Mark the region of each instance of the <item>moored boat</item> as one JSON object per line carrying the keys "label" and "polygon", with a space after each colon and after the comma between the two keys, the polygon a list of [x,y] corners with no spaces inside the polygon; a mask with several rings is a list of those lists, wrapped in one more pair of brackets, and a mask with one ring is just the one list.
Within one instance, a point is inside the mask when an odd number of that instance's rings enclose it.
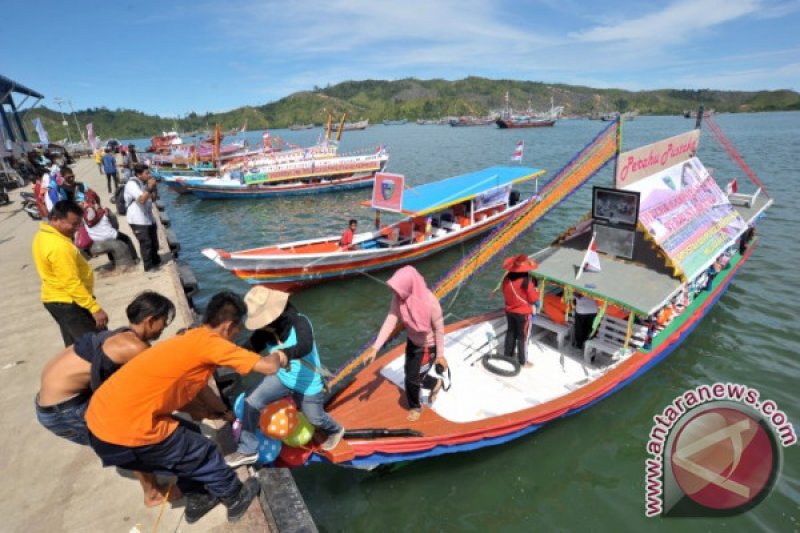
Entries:
{"label": "moored boat", "polygon": [[450,119],[448,122],[451,127],[465,127],[488,126],[492,125],[496,119],[488,117],[462,116],[457,118]]}
{"label": "moored boat", "polygon": [[[341,127],[341,131],[349,131],[362,130],[366,129],[369,125],[369,119],[359,121],[355,122],[345,122]],[[339,124],[333,124],[332,129],[334,131],[339,131],[340,129]]]}
{"label": "moored boat", "polygon": [[[578,412],[615,393],[668,356],[681,344],[720,298],[754,250],[757,240],[752,229],[772,201],[761,188],[749,195],[725,194],[695,155],[700,130],[620,155],[614,188],[594,188],[592,215],[568,229],[549,247],[533,256],[540,264],[532,273],[539,282],[540,298],[527,348],[531,368],[509,369],[492,355],[502,350],[506,321],[501,311],[469,318],[446,327],[445,350],[451,373],[451,388],[426,407],[418,421],[410,423],[402,401],[404,346],[394,348],[357,373],[354,380],[336,392],[326,409],[337,421],[355,433],[331,452],[312,451],[305,456],[305,462],[323,461],[364,468],[492,446],[529,434],[547,423]],[[568,340],[574,333],[571,308],[574,294],[597,300],[596,335],[584,341],[583,349],[574,348]],[[347,363],[330,384],[337,382],[360,363],[363,353]],[[433,289],[438,297],[446,295],[453,282],[446,278]],[[642,161],[659,161],[655,154],[669,154],[662,166],[635,164]],[[358,428],[372,428],[376,435],[360,436]],[[587,263],[600,266],[589,271],[583,268]],[[545,191],[540,202],[552,203]],[[488,238],[480,247],[495,246]],[[461,273],[461,263],[450,272]],[[377,428],[389,435],[382,439]]]}
{"label": "moored boat", "polygon": [[[515,184],[535,178],[545,171],[526,167],[492,167],[481,171],[454,177],[419,186],[403,194],[402,177],[390,174],[378,176],[370,205],[376,209],[403,213],[408,217],[396,223],[355,235],[353,243],[358,249],[342,250],[338,245],[340,235],[275,245],[235,252],[208,248],[201,253],[245,281],[291,292],[319,283],[356,275],[365,272],[398,266],[426,257],[489,231],[532,202],[532,197],[519,202],[518,193],[510,188]],[[400,193],[401,199],[397,204],[380,201],[388,192],[390,197]]]}
{"label": "moored boat", "polygon": [[333,192],[368,187],[372,184],[375,174],[383,170],[389,160],[389,154],[383,147],[379,147],[377,153],[361,155],[346,155],[317,158],[297,159],[275,162],[269,161],[257,166],[246,165],[243,169],[233,170],[220,177],[173,176],[164,180],[170,188],[181,193],[190,193],[202,199],[251,199]]}
{"label": "moored boat", "polygon": [[499,129],[553,127],[560,117],[563,111],[563,106],[554,106],[552,97],[550,110],[540,113],[534,112],[529,102],[527,111],[524,113],[513,113],[510,104],[509,94],[506,91],[505,100],[506,106],[503,115],[495,121]]}
{"label": "moored boat", "polygon": [[403,118],[404,119],[394,120],[383,120],[383,125],[387,126],[396,125],[404,125],[407,123],[407,119]]}

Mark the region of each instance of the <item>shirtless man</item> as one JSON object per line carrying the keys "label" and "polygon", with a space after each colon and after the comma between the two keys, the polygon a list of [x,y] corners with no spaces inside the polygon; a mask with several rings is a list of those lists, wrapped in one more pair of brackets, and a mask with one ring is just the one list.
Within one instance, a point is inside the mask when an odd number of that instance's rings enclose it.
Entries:
{"label": "shirtless man", "polygon": [[[148,348],[151,341],[156,340],[175,316],[175,306],[169,299],[151,290],[138,295],[126,308],[129,326],[112,331],[85,334],[46,364],[42,372],[40,390],[36,397],[35,406],[38,420],[47,429],[56,435],[81,445],[89,445],[88,430],[84,416],[93,392],[120,367]],[[165,490],[157,485],[154,474],[133,472],[143,487],[145,505],[151,507],[160,504],[163,500]],[[180,497],[179,491],[174,488],[170,495],[171,500]]]}

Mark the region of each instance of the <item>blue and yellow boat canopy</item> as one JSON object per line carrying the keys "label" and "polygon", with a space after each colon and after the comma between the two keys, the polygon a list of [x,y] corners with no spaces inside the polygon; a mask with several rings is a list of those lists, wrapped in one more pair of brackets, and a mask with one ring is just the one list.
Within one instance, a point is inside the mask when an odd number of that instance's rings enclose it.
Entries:
{"label": "blue and yellow boat canopy", "polygon": [[[478,171],[441,180],[406,189],[403,194],[401,212],[408,215],[415,216],[424,215],[442,210],[459,203],[470,200],[491,190],[529,180],[544,174],[546,170],[521,166],[495,166]],[[361,204],[372,207],[372,202],[368,201]]]}

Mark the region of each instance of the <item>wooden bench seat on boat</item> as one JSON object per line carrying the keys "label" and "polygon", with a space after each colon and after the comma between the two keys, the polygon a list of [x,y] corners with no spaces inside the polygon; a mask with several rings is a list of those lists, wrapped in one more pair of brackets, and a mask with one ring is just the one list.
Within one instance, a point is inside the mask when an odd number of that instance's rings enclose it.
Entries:
{"label": "wooden bench seat on boat", "polygon": [[[628,325],[627,321],[607,315],[602,318],[595,337],[586,341],[584,345],[584,352],[583,356],[586,363],[590,362],[592,357],[592,353],[596,351],[605,353],[611,356],[613,359],[623,354]],[[647,330],[646,326],[634,324],[631,338],[629,342],[628,350],[641,348],[646,340]]]}
{"label": "wooden bench seat on boat", "polygon": [[570,324],[559,324],[553,321],[544,314],[542,313],[537,313],[533,319],[533,324],[538,327],[547,331],[543,331],[534,338],[538,338],[548,332],[552,332],[556,334],[557,345],[559,350],[562,348],[571,330]]}

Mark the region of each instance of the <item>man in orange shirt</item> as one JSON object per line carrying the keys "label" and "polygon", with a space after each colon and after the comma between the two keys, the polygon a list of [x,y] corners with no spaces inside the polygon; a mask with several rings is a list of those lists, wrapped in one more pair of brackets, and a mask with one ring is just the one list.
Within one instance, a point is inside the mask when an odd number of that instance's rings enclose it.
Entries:
{"label": "man in orange shirt", "polygon": [[[235,345],[232,341],[241,329],[246,307],[238,295],[225,291],[215,295],[209,303],[201,326],[150,348],[125,365],[103,384],[93,395],[86,415],[90,444],[105,466],[117,466],[132,470],[177,476],[177,486],[187,497],[185,516],[188,523],[197,521],[221,501],[228,507],[228,521],[239,520],[261,488],[256,478],[250,478],[243,484],[226,464],[216,445],[199,433],[196,428],[173,417],[172,413],[190,402],[205,389],[214,369],[220,366],[231,367],[242,375],[253,371],[269,375],[288,365],[286,355],[276,352],[264,357]],[[218,413],[229,421],[234,418],[230,412]]]}

